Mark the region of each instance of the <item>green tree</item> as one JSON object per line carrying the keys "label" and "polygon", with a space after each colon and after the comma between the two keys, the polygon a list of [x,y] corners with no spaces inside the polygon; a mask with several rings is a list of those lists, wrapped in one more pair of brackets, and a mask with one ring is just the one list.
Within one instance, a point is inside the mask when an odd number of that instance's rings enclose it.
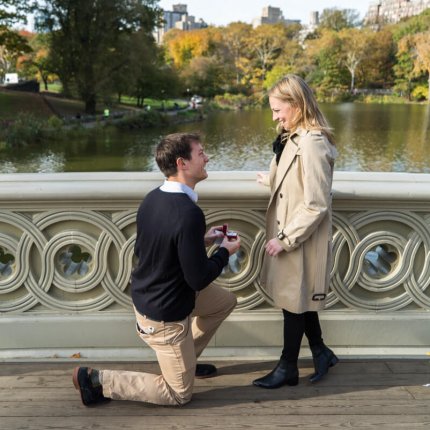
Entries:
{"label": "green tree", "polygon": [[38,29],[51,32],[50,60],[55,66],[55,71],[61,80],[64,92],[68,95],[76,92],[85,103],[85,112],[90,113],[95,113],[97,100],[112,91],[112,78],[117,72],[126,67],[126,56],[117,53],[123,47],[122,43],[124,34],[131,34],[138,31],[144,31],[149,35],[159,18],[159,10],[156,5],[157,0],[42,0],[34,3]]}
{"label": "green tree", "polygon": [[418,77],[423,73],[427,75],[428,88],[428,92],[427,99],[430,104],[430,31],[419,33],[413,36],[414,52],[414,72]]}
{"label": "green tree", "polygon": [[222,36],[225,48],[225,54],[224,58],[228,58],[234,72],[236,86],[240,85],[246,70],[243,69],[243,59],[247,57],[248,51],[247,40],[249,39],[252,32],[252,25],[240,22],[236,22],[228,25],[222,32]]}
{"label": "green tree", "polygon": [[27,2],[24,0],[0,0],[0,76],[2,77],[8,72],[18,56],[30,51],[31,49],[28,45],[26,38],[17,31],[13,29],[13,25],[21,22],[24,23],[26,19],[25,14],[29,9]]}
{"label": "green tree", "polygon": [[[117,94],[123,93],[131,95],[136,97],[138,107],[143,107],[144,103],[144,99],[150,97],[159,98],[175,96],[179,93],[179,82],[177,73],[172,67],[164,62],[163,50],[152,43],[152,39],[147,36],[144,32],[138,32],[130,36],[128,44],[128,48],[123,50],[128,53],[127,69],[122,71],[115,79]],[[123,91],[118,87],[118,85],[122,85]]]}
{"label": "green tree", "polygon": [[223,64],[219,62],[215,56],[210,57],[196,57],[192,59],[188,67],[184,69],[181,75],[187,88],[191,88],[191,91],[208,97],[212,97],[217,94],[225,92],[222,87],[223,81],[222,77],[223,73]]}
{"label": "green tree", "polygon": [[344,57],[343,44],[338,32],[323,29],[320,34],[319,38],[307,41],[307,48],[304,52],[308,59],[308,64],[306,70],[307,79],[318,91],[319,95],[323,98],[329,98],[337,92],[342,92],[346,90],[350,81],[347,70],[344,65],[343,60]]}
{"label": "green tree", "polygon": [[394,74],[393,67],[395,63],[395,58],[396,46],[393,39],[392,33],[388,28],[384,28],[377,32],[373,32],[363,29],[367,34],[367,39],[368,49],[357,70],[357,81],[362,87],[367,88],[371,87],[378,88],[384,88],[391,87],[394,82]]}
{"label": "green tree", "polygon": [[43,82],[45,90],[48,90],[48,83],[59,78],[52,72],[53,67],[50,60],[49,55],[50,33],[31,34],[27,35],[28,43],[32,50],[30,52],[19,57],[17,61],[17,70],[28,79],[33,79],[35,78]]}
{"label": "green tree", "polygon": [[428,9],[419,15],[418,15],[392,26],[393,38],[397,45],[396,62],[393,68],[395,76],[395,85],[398,90],[406,93],[408,99],[411,99],[411,95],[413,88],[413,81],[423,73],[417,71],[417,65],[416,63],[417,53],[415,41],[415,35],[428,32],[430,29],[430,9]]}
{"label": "green tree", "polygon": [[350,9],[327,8],[321,13],[319,28],[332,30],[339,31],[345,28],[357,27],[360,23],[358,10]]}
{"label": "green tree", "polygon": [[30,9],[27,1],[23,0],[0,0],[0,46],[4,47],[8,52],[17,54],[18,55],[29,50],[26,39],[13,29],[13,25],[26,22],[26,14]]}
{"label": "green tree", "polygon": [[254,71],[253,82],[257,89],[261,89],[265,80],[267,72],[271,70],[276,60],[280,55],[284,46],[287,37],[285,25],[281,24],[264,24],[257,27],[251,34],[248,40],[248,51],[254,60]]}
{"label": "green tree", "polygon": [[269,72],[267,72],[264,84],[264,88],[267,89],[271,88],[275,83],[285,75],[289,73],[300,73],[303,69],[302,61],[303,59],[303,46],[295,39],[286,39],[280,55],[277,59],[275,64]]}
{"label": "green tree", "polygon": [[414,71],[413,50],[413,41],[411,35],[406,35],[398,41],[396,54],[397,62],[394,67],[394,70],[396,78],[396,88],[402,92],[405,92],[409,100],[411,99],[412,85],[412,81],[415,75]]}
{"label": "green tree", "polygon": [[368,54],[370,50],[369,45],[370,36],[367,31],[361,30],[354,28],[343,28],[339,33],[339,37],[342,44],[343,58],[343,63],[348,70],[351,76],[350,87],[350,93],[354,92],[355,86],[356,72],[358,67]]}

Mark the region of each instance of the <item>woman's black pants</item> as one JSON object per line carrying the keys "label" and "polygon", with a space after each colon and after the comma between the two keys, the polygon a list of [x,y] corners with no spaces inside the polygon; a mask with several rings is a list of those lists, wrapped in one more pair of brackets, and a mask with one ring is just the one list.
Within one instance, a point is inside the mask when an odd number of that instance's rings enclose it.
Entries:
{"label": "woman's black pants", "polygon": [[281,357],[281,359],[290,363],[297,363],[303,336],[305,334],[311,347],[319,345],[323,345],[322,333],[318,315],[318,312],[307,312],[300,314],[295,314],[283,309],[284,321],[284,345]]}

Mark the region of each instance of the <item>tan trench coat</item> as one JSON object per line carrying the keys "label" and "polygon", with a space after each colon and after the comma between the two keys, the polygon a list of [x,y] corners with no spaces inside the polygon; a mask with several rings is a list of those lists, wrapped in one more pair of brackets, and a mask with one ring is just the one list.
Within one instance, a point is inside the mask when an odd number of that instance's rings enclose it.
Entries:
{"label": "tan trench coat", "polygon": [[296,313],[321,310],[326,303],[323,295],[327,294],[330,276],[332,239],[331,226],[332,221],[331,192],[334,160],[337,155],[336,149],[320,131],[311,131],[299,129],[287,142],[277,167],[274,157],[270,166],[270,172],[264,180],[265,185],[271,186],[271,194],[266,217],[266,234],[267,240],[277,237],[277,232],[282,231],[285,236],[282,240],[277,239],[285,250],[274,257],[265,254],[260,280],[263,288],[274,301],[275,306]]}

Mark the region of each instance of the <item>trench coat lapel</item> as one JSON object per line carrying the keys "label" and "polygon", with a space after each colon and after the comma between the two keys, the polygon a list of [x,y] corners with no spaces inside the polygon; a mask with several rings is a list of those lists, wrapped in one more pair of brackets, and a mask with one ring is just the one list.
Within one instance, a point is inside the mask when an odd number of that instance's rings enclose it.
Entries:
{"label": "trench coat lapel", "polygon": [[279,161],[276,172],[276,182],[274,187],[271,193],[271,196],[269,204],[270,205],[275,195],[285,176],[297,153],[299,149],[298,145],[290,137],[289,141],[288,141]]}

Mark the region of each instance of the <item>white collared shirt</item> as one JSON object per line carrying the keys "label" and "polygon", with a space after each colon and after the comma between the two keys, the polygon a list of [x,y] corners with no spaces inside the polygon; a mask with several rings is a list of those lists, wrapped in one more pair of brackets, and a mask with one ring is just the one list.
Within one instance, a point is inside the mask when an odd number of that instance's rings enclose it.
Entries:
{"label": "white collared shirt", "polygon": [[198,195],[197,194],[193,189],[186,185],[182,183],[174,181],[171,181],[165,180],[164,184],[160,187],[160,190],[164,192],[177,193],[183,193],[187,194],[190,198],[190,199],[196,203],[198,199]]}

